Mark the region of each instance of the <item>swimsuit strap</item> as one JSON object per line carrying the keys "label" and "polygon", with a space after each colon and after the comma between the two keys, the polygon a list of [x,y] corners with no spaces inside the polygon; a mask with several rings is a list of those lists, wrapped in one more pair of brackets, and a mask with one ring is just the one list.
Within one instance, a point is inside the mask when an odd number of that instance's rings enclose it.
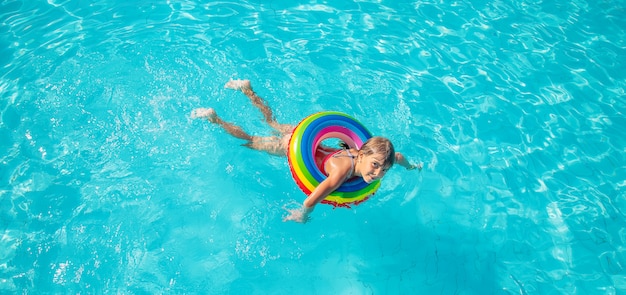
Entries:
{"label": "swimsuit strap", "polygon": [[350,153],[349,149],[344,149],[334,153],[332,156],[336,158],[338,157],[342,157],[341,152],[346,150],[347,156],[344,157],[350,157],[351,161],[351,167],[350,174],[346,176],[346,180],[347,179],[351,178],[354,171],[354,159],[357,157]]}

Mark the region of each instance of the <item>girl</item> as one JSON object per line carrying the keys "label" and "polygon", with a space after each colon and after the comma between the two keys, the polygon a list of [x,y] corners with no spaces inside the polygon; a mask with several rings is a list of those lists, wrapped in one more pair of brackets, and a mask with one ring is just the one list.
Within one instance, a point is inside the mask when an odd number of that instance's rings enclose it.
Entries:
{"label": "girl", "polygon": [[[315,159],[316,164],[327,176],[304,201],[302,208],[289,210],[289,216],[285,217],[283,221],[293,221],[305,223],[309,220],[309,216],[315,206],[347,180],[353,177],[362,177],[366,183],[370,183],[382,177],[395,162],[409,170],[417,168],[421,171],[421,166],[409,163],[401,153],[396,153],[392,144],[388,139],[381,137],[372,137],[364,143],[360,150],[350,148],[338,149],[322,146],[316,150]],[[225,84],[225,88],[238,90],[245,94],[262,113],[266,122],[279,133],[279,136],[262,137],[249,135],[239,127],[220,118],[212,108],[200,108],[193,110],[191,114],[191,118],[204,118],[211,122],[219,125],[227,132],[233,136],[248,141],[244,145],[252,149],[266,152],[275,155],[283,156],[287,155],[289,141],[295,126],[277,123],[271,110],[263,99],[257,96],[253,90],[249,80],[232,80]]]}

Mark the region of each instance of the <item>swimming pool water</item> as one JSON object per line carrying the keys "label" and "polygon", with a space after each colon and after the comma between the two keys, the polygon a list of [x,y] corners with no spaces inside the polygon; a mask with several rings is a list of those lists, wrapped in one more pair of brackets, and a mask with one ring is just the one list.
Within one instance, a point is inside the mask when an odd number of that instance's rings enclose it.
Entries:
{"label": "swimming pool water", "polygon": [[[626,5],[625,1],[353,1],[338,3],[319,1],[196,2],[192,1],[0,1],[0,293],[15,294],[463,294],[626,294],[626,171],[625,167]],[[232,78],[248,78],[259,95],[266,98],[280,122],[295,123],[314,111],[340,110],[360,119],[373,133],[387,136],[412,161],[425,163],[423,172],[391,169],[374,199],[350,210],[318,206],[309,225],[281,222],[287,211],[305,198],[291,179],[286,159],[247,150],[218,127],[188,117],[195,107],[213,107],[226,120],[235,122],[253,134],[270,135],[260,113],[241,94],[222,87]]]}

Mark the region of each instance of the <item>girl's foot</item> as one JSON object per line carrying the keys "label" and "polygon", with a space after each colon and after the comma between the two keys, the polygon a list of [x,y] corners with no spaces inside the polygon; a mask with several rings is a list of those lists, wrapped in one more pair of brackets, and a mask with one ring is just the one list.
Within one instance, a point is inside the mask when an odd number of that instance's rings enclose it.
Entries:
{"label": "girl's foot", "polygon": [[191,114],[191,118],[195,119],[199,118],[203,118],[208,120],[209,122],[214,123],[215,123],[217,116],[217,115],[214,109],[210,108],[197,108],[199,109],[194,109]]}
{"label": "girl's foot", "polygon": [[251,90],[251,85],[249,80],[230,80],[230,81],[226,83],[224,87],[230,89],[243,91],[244,90]]}

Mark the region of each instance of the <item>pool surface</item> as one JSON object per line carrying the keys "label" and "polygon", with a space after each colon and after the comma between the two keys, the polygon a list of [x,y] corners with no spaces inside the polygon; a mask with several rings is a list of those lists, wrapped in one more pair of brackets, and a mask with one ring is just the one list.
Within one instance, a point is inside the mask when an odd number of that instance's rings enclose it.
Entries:
{"label": "pool surface", "polygon": [[[337,1],[238,1],[230,2],[158,1],[0,0],[0,294],[626,294],[626,1]],[[240,93],[223,87],[231,79],[249,79],[257,93],[266,99],[280,122],[294,124],[311,113],[327,110],[342,111],[360,120],[372,133],[390,138],[411,161],[424,163],[422,172],[392,168],[375,197],[352,209],[318,205],[309,224],[283,222],[287,209],[296,207],[305,198],[290,176],[287,159],[250,150],[214,124],[189,118],[193,108],[212,107],[225,119],[256,135],[272,135],[258,110]]]}

